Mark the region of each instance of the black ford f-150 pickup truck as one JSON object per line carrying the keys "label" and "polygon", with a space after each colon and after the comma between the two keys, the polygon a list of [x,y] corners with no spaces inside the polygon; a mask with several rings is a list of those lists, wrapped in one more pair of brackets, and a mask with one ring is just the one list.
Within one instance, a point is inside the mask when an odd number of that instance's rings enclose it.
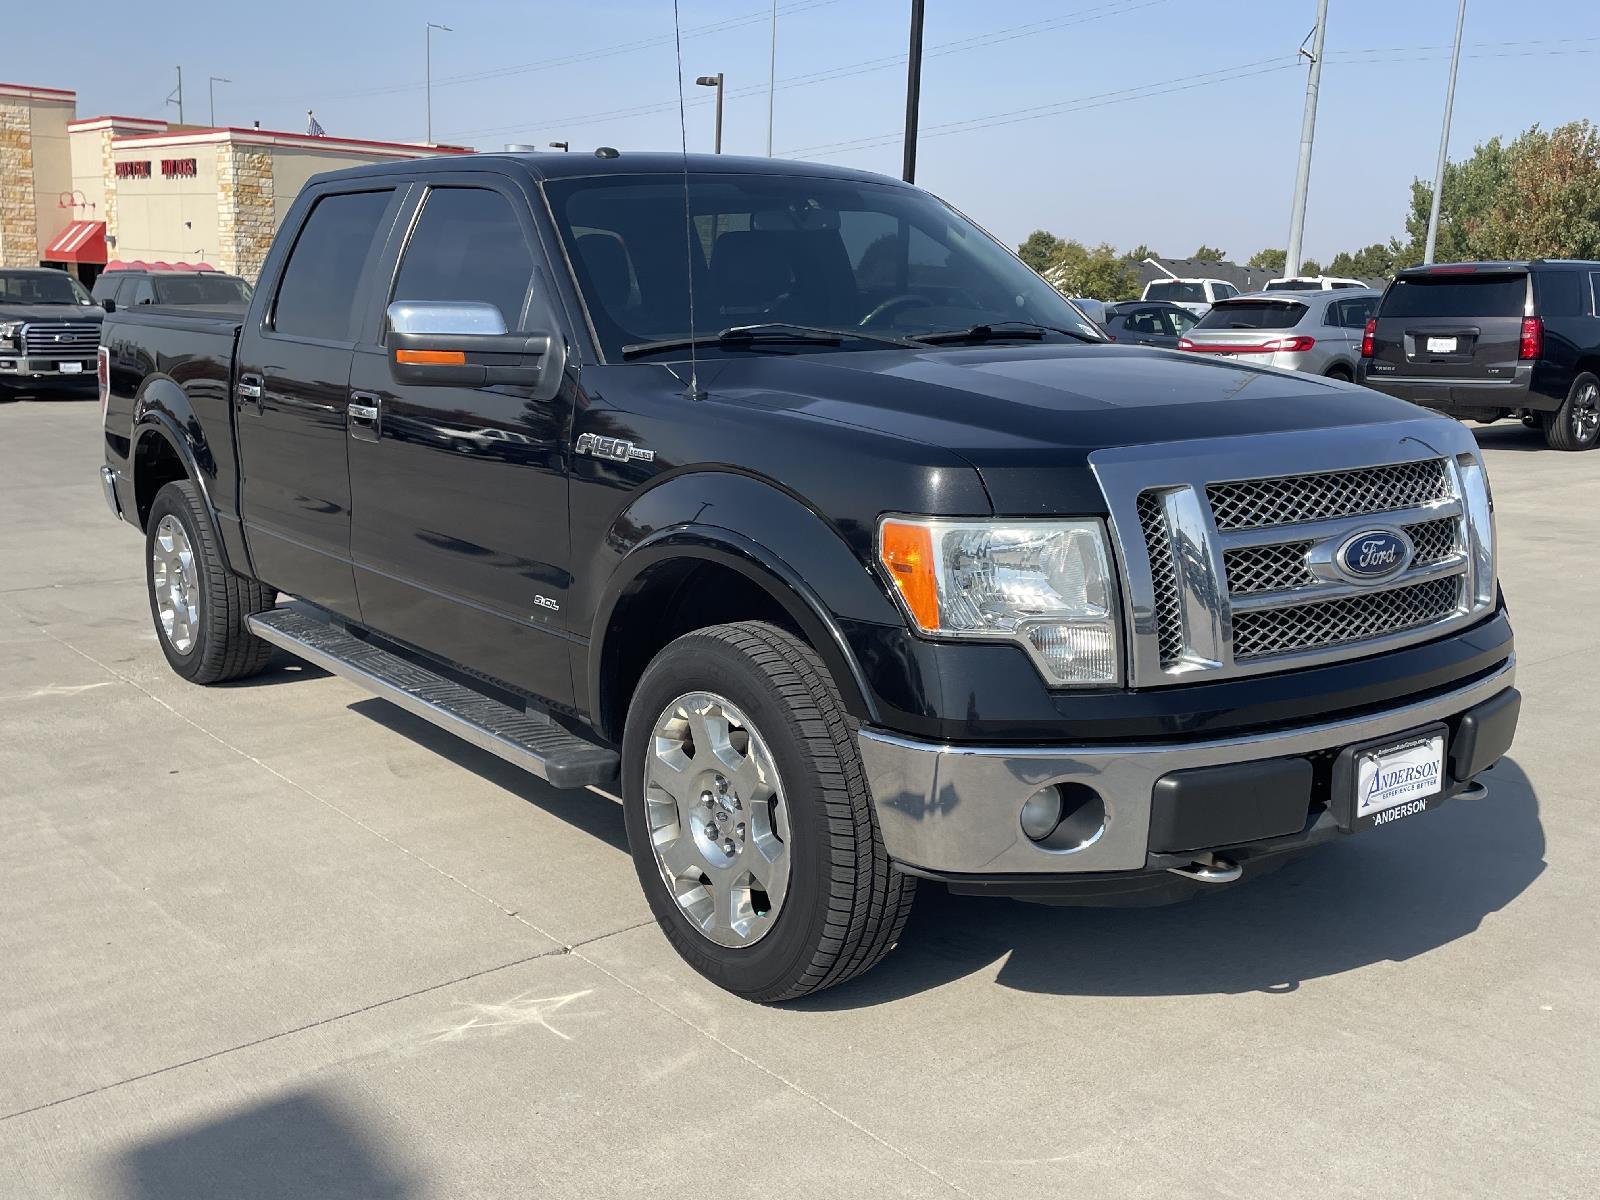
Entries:
{"label": "black ford f-150 pickup truck", "polygon": [[288,213],[245,318],[119,309],[107,318],[101,354],[107,501],[144,533],[151,608],[166,658],[184,678],[208,684],[260,671],[275,645],[346,677],[563,787],[618,788],[639,879],[664,930],[688,963],[725,988],[760,1001],[790,998],[858,975],[896,942],[918,881],[1052,902],[1154,902],[1230,883],[1306,848],[1486,790],[1473,780],[1509,748],[1518,712],[1512,637],[1496,582],[1492,501],[1477,446],[1460,424],[1353,385],[1107,342],[1066,301],[989,236],[929,193],[867,173],[766,160],[621,154],[610,158],[482,156],[358,168],[313,179]]}

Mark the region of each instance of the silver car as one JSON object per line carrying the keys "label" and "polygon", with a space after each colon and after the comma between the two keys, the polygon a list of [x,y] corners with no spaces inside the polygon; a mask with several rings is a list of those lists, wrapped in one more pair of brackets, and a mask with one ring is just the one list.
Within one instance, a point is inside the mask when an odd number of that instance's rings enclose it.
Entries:
{"label": "silver car", "polygon": [[1220,355],[1256,365],[1306,372],[1353,382],[1365,325],[1374,315],[1382,292],[1368,288],[1343,288],[1318,292],[1268,292],[1247,294],[1217,302],[1178,343],[1179,350]]}

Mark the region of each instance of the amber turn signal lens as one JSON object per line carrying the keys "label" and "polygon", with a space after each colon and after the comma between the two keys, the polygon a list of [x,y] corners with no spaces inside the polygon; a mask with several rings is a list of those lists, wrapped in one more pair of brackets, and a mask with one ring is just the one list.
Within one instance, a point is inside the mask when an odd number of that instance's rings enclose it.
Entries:
{"label": "amber turn signal lens", "polygon": [[396,349],[394,358],[397,363],[417,365],[466,365],[466,356],[463,351],[428,350],[409,349]]}
{"label": "amber turn signal lens", "polygon": [[939,628],[939,609],[933,551],[932,531],[924,526],[886,519],[881,526],[879,556],[916,622],[925,632]]}

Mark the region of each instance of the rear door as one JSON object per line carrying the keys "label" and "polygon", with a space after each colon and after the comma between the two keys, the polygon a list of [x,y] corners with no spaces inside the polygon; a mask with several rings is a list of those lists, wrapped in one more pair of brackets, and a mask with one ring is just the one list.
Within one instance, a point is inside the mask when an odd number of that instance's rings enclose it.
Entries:
{"label": "rear door", "polygon": [[1377,378],[1457,379],[1512,379],[1517,365],[1523,318],[1531,312],[1530,276],[1525,269],[1475,270],[1437,268],[1398,276],[1383,297],[1376,320],[1373,358],[1368,371]]}
{"label": "rear door", "polygon": [[346,409],[359,309],[395,206],[394,187],[346,184],[348,190],[326,187],[316,192],[285,261],[261,285],[272,296],[258,324],[246,324],[237,354],[235,388],[240,467],[240,510],[256,572],[268,584],[358,621],[360,616],[350,556],[350,486],[346,447]]}

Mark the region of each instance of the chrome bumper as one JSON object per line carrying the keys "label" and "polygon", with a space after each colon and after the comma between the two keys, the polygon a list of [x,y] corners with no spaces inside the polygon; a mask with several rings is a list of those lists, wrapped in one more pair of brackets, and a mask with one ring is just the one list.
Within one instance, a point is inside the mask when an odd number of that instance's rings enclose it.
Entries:
{"label": "chrome bumper", "polygon": [[[1303,755],[1384,737],[1457,715],[1502,692],[1514,683],[1514,657],[1492,675],[1448,694],[1372,715],[1239,738],[1160,745],[1028,746],[983,747],[930,743],[871,728],[860,731],[860,746],[886,851],[898,862],[930,871],[978,875],[1098,872],[1142,869],[1146,866],[1153,790],[1160,777],[1177,770]],[[1036,791],[1046,785],[1071,782],[1091,786],[1104,800],[1107,820],[1102,834],[1077,850],[1054,851],[1041,848],[1021,832],[1020,807]]]}
{"label": "chrome bumper", "polygon": [[[41,377],[68,378],[89,383],[96,381],[96,360],[94,356],[68,355],[53,357],[24,356],[19,353],[0,351],[0,375],[35,378]],[[81,367],[78,371],[64,372],[60,369],[62,362]]]}

